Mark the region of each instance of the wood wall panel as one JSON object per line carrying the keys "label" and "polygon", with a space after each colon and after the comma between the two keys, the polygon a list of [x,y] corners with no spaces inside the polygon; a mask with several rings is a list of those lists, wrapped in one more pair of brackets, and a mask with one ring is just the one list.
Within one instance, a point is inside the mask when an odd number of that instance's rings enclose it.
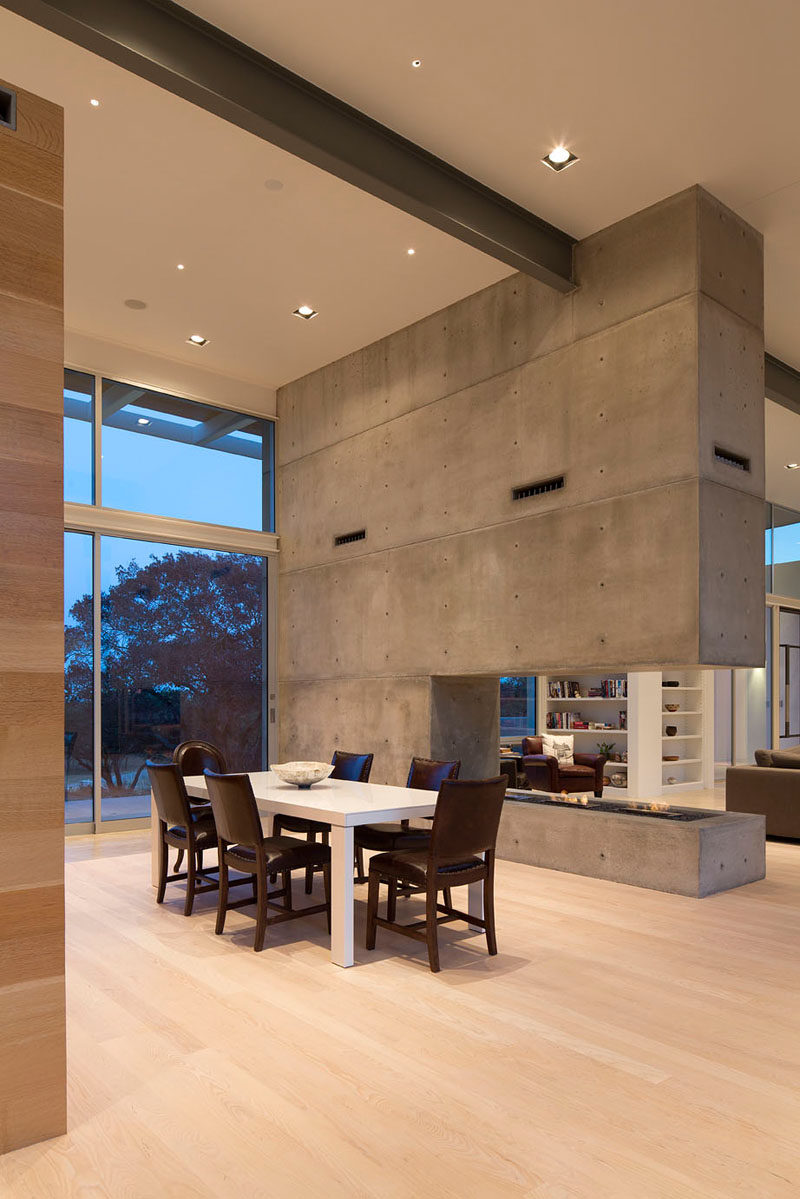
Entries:
{"label": "wood wall panel", "polygon": [[63,114],[57,106],[18,89],[18,131],[0,129],[0,780],[0,1152],[63,1133],[66,1127],[63,863],[63,572],[62,391],[63,349]]}

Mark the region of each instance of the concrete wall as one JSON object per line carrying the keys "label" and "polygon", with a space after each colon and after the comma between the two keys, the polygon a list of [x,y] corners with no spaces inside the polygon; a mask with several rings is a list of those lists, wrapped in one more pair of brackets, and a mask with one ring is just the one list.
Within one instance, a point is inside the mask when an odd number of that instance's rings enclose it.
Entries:
{"label": "concrete wall", "polygon": [[[701,189],[692,188],[587,239],[576,248],[577,291],[566,298],[519,274],[279,390],[279,528],[282,538],[280,661],[283,755],[325,755],[338,738],[354,749],[376,749],[375,777],[399,780],[410,753],[430,751],[430,677],[702,664],[745,665],[763,662],[763,295],[761,236]],[[512,487],[564,474],[565,489],[513,503]],[[751,459],[747,474],[715,460],[715,444]],[[333,537],[364,527],[367,540],[336,548]]]}
{"label": "concrete wall", "polygon": [[16,132],[0,127],[0,517],[0,936],[0,1153],[65,1131],[66,1119],[63,852],[63,584],[62,389],[63,385],[62,236],[63,125],[61,108],[19,90]]}

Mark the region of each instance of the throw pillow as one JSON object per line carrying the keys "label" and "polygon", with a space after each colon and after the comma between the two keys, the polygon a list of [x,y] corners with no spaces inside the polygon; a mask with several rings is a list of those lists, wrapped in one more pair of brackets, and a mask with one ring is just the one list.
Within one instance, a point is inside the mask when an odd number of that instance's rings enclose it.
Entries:
{"label": "throw pillow", "polygon": [[574,744],[574,735],[566,735],[552,736],[544,733],[542,737],[544,755],[555,756],[560,767],[574,764],[573,750]]}

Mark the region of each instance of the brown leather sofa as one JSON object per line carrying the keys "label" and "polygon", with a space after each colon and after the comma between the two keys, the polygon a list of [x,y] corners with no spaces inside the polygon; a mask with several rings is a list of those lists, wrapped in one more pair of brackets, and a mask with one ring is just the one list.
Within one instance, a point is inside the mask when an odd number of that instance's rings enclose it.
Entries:
{"label": "brown leather sofa", "polygon": [[766,816],[766,836],[800,839],[800,748],[781,751],[757,750],[755,765],[729,767],[726,773],[725,810],[760,814]]}
{"label": "brown leather sofa", "polygon": [[522,766],[533,789],[555,793],[593,791],[595,797],[602,798],[604,769],[607,758],[604,754],[574,754],[574,765],[560,765],[555,757],[543,754],[543,742],[540,736],[522,738]]}

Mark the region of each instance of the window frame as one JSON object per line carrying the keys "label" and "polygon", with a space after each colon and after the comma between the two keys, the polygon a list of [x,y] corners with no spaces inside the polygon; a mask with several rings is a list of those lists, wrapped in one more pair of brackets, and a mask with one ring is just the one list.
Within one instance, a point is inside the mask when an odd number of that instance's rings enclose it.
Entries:
{"label": "window frame", "polygon": [[[263,627],[265,668],[263,673],[262,734],[265,762],[275,760],[277,752],[278,704],[277,693],[277,600],[279,539],[276,533],[230,527],[172,517],[157,516],[102,507],[102,382],[110,374],[68,362],[63,368],[94,377],[93,436],[93,503],[64,502],[64,531],[90,534],[92,539],[93,621],[93,821],[65,825],[65,835],[81,835],[150,827],[149,817],[103,821],[102,816],[102,784],[101,641],[101,537],[106,535],[208,550],[256,555],[264,560],[264,581],[266,592]],[[255,412],[246,405],[224,404],[214,401],[214,406],[271,422],[273,426],[270,507],[265,513],[273,524],[275,485],[275,438],[277,423],[274,417]],[[114,381],[151,390],[154,386],[113,375]],[[198,399],[170,390],[170,394],[190,401]]]}

